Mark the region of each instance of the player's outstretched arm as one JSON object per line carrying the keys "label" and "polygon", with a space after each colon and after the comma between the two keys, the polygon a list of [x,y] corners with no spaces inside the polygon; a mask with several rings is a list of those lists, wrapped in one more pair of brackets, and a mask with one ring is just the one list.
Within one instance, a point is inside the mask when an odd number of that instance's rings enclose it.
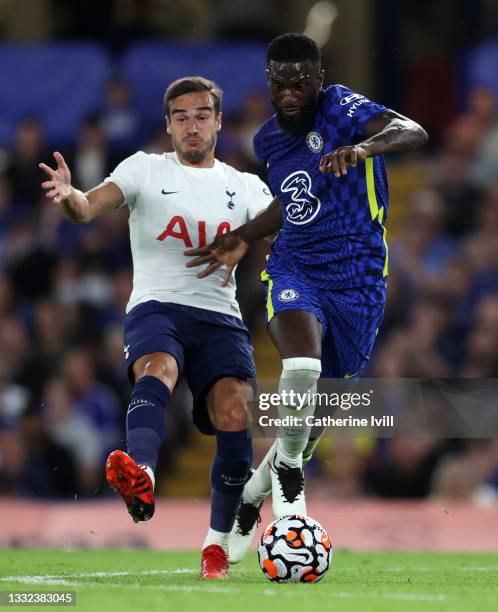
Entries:
{"label": "player's outstretched arm", "polygon": [[193,267],[205,264],[210,264],[196,276],[202,279],[224,265],[228,267],[222,285],[226,286],[235,267],[245,255],[251,244],[259,239],[272,235],[279,231],[282,225],[281,209],[279,201],[276,197],[265,210],[253,219],[231,232],[219,236],[208,246],[184,251],[185,256],[196,258],[186,264],[187,267]]}
{"label": "player's outstretched arm", "polygon": [[416,122],[393,111],[389,110],[374,116],[366,125],[367,139],[355,145],[341,147],[333,152],[322,157],[320,163],[320,173],[325,174],[333,173],[337,177],[346,175],[348,167],[356,167],[358,161],[372,156],[395,152],[403,152],[417,149],[427,144],[428,136],[424,129]]}
{"label": "player's outstretched arm", "polygon": [[38,166],[46,173],[49,179],[41,184],[47,196],[60,206],[65,216],[74,223],[87,223],[105,211],[116,208],[123,203],[124,198],[120,189],[114,183],[103,183],[86,193],[76,189],[71,184],[71,176],[70,171],[62,155],[55,151],[53,155],[58,167],[54,169],[41,162]]}

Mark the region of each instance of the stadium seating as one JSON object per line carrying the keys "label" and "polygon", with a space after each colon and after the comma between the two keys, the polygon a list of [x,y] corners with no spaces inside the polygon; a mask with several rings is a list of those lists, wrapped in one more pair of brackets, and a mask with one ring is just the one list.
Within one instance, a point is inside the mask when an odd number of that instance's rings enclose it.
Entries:
{"label": "stadium seating", "polygon": [[227,114],[239,109],[243,101],[252,90],[265,88],[264,69],[264,53],[261,45],[251,44],[244,45],[236,44],[196,45],[163,43],[137,44],[130,48],[121,60],[114,62],[104,49],[94,44],[0,45],[0,82],[9,85],[0,87],[0,146],[7,146],[11,144],[15,128],[19,121],[29,116],[39,118],[46,129],[47,142],[62,146],[73,141],[79,126],[87,114],[102,109],[106,82],[117,73],[131,84],[137,106],[149,127],[157,125],[163,119],[162,98],[166,84],[181,76],[197,74],[216,80],[225,91],[224,109]]}
{"label": "stadium seating", "polygon": [[486,87],[493,91],[498,97],[498,74],[496,68],[498,64],[498,39],[494,38],[483,42],[471,49],[467,57],[466,74],[469,88],[478,87]]}
{"label": "stadium seating", "polygon": [[64,44],[42,45],[0,45],[0,81],[3,85],[0,89],[0,145],[10,145],[17,123],[29,116],[39,118],[46,129],[47,141],[61,146],[73,140],[79,125],[87,114],[98,109],[102,102],[103,91],[111,73],[111,64],[107,52],[99,46],[92,44]]}
{"label": "stadium seating", "polygon": [[163,119],[162,98],[166,85],[179,77],[189,75],[200,75],[215,81],[221,86],[225,93],[223,106],[226,114],[240,109],[241,104],[251,90],[266,88],[264,73],[264,50],[261,45],[221,44],[208,45],[145,43],[130,48],[123,58],[121,69],[122,76],[131,84],[139,109],[152,125]]}

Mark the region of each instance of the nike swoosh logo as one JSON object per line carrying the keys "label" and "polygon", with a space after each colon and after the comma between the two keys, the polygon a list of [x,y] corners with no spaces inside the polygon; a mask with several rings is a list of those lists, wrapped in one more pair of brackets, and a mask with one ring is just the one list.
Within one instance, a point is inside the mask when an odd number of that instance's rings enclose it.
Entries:
{"label": "nike swoosh logo", "polygon": [[343,377],[346,379],[349,379],[355,377],[359,375],[359,372],[352,374],[347,374]]}
{"label": "nike swoosh logo", "polygon": [[178,191],[166,191],[163,189],[161,193],[165,195],[173,194],[178,193],[180,192]]}

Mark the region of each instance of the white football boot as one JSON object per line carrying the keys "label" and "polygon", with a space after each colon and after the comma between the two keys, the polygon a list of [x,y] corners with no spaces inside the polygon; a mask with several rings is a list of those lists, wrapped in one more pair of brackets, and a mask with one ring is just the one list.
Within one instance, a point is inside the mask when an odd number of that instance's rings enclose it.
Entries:
{"label": "white football boot", "polygon": [[246,503],[242,502],[238,510],[234,525],[230,534],[228,547],[229,551],[229,563],[233,564],[241,561],[245,556],[253,540],[257,527],[261,521],[260,511],[263,501],[258,507],[250,503]]}
{"label": "white football boot", "polygon": [[260,514],[260,510],[264,501],[271,491],[271,480],[269,470],[269,460],[275,453],[277,445],[276,439],[256,470],[252,469],[243,491],[242,499],[229,538],[229,563],[237,563],[243,559],[247,552],[253,540],[257,527],[261,520]]}

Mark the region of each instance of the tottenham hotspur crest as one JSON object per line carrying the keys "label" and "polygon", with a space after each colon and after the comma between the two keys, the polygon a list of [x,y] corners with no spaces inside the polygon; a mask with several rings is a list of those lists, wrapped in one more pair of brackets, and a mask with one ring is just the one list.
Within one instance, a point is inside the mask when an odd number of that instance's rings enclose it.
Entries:
{"label": "tottenham hotspur crest", "polygon": [[306,143],[311,152],[318,153],[322,151],[323,145],[323,139],[319,133],[315,131],[312,131],[307,134],[306,139]]}
{"label": "tottenham hotspur crest", "polygon": [[230,209],[234,209],[235,205],[235,202],[233,202],[233,196],[237,195],[236,194],[236,192],[231,192],[226,189],[226,195],[230,198],[228,204],[227,202],[227,207]]}

